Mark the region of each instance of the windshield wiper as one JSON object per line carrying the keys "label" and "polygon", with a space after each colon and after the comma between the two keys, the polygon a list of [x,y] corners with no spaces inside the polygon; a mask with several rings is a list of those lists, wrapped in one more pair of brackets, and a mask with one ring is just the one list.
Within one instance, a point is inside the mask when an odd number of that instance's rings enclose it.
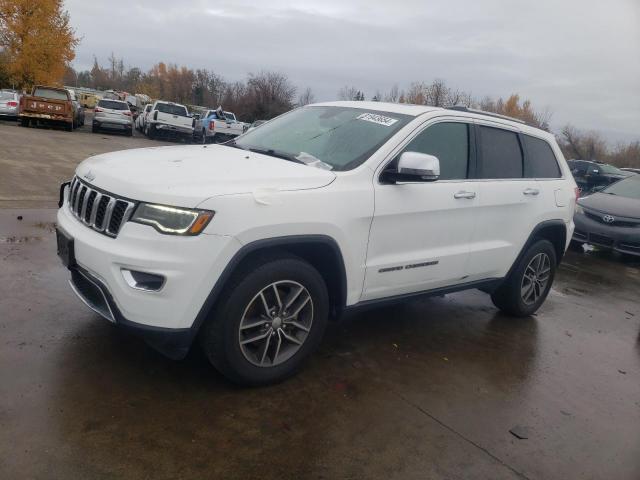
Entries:
{"label": "windshield wiper", "polygon": [[307,165],[302,161],[297,158],[293,155],[283,152],[272,149],[251,148],[251,147],[246,149],[252,152],[266,155],[294,162]]}

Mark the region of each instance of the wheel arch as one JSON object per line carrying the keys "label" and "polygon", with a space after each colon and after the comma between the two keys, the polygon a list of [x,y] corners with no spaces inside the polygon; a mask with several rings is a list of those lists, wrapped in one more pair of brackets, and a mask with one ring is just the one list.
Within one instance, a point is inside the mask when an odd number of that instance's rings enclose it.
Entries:
{"label": "wheel arch", "polygon": [[336,241],[331,237],[324,235],[296,235],[257,240],[245,245],[233,256],[216,282],[200,310],[192,327],[192,333],[194,337],[215,306],[223,289],[233,274],[254,260],[265,255],[276,255],[280,253],[292,254],[305,260],[315,267],[326,282],[330,301],[330,313],[332,318],[339,317],[346,305],[347,285],[346,269],[341,251]]}
{"label": "wheel arch", "polygon": [[530,246],[538,240],[543,239],[550,241],[553,245],[555,250],[557,265],[559,265],[565,252],[567,233],[567,228],[564,221],[560,219],[554,219],[541,222],[534,227],[527,240],[519,253],[505,278],[508,278],[512,272],[516,267]]}

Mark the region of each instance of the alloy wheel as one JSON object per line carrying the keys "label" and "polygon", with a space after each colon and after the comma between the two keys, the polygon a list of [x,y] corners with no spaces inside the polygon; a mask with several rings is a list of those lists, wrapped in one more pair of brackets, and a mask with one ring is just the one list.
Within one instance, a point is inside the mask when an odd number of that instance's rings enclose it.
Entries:
{"label": "alloy wheel", "polygon": [[538,253],[530,261],[525,270],[521,284],[521,297],[523,302],[527,305],[531,305],[537,302],[539,298],[543,295],[548,284],[551,272],[551,264],[549,256],[545,253]]}
{"label": "alloy wheel", "polygon": [[281,364],[289,359],[299,351],[307,338],[311,329],[314,314],[313,301],[309,292],[304,286],[290,279],[271,283],[254,296],[245,309],[239,327],[239,342],[242,353],[249,362],[259,367],[271,367]]}

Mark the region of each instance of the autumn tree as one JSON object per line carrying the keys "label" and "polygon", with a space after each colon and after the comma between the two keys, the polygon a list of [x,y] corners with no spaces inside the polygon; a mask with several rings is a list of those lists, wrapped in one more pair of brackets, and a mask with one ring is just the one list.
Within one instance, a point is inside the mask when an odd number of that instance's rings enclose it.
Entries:
{"label": "autumn tree", "polygon": [[7,66],[7,74],[18,87],[27,88],[35,84],[43,84],[60,83],[66,68],[75,55],[74,50],[79,41],[70,25],[69,14],[63,7],[63,0],[0,0],[0,46],[10,60]]}

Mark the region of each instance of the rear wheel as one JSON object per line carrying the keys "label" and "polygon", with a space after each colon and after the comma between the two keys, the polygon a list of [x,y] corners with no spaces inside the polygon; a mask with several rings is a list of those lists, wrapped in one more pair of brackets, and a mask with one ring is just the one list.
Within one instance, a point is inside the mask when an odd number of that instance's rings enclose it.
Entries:
{"label": "rear wheel", "polygon": [[545,300],[553,282],[557,264],[557,259],[555,249],[552,243],[541,238],[529,247],[509,276],[501,286],[492,293],[491,298],[495,306],[509,314],[516,316],[527,316],[535,313]]}
{"label": "rear wheel", "polygon": [[156,130],[154,125],[151,125],[147,127],[147,135],[149,139],[155,139],[156,135]]}
{"label": "rear wheel", "polygon": [[295,373],[320,342],[327,322],[329,306],[326,284],[317,270],[304,260],[291,256],[265,258],[234,275],[220,298],[224,299],[216,308],[205,326],[201,339],[203,349],[214,366],[229,379],[237,383],[247,385],[262,385],[280,381]]}

